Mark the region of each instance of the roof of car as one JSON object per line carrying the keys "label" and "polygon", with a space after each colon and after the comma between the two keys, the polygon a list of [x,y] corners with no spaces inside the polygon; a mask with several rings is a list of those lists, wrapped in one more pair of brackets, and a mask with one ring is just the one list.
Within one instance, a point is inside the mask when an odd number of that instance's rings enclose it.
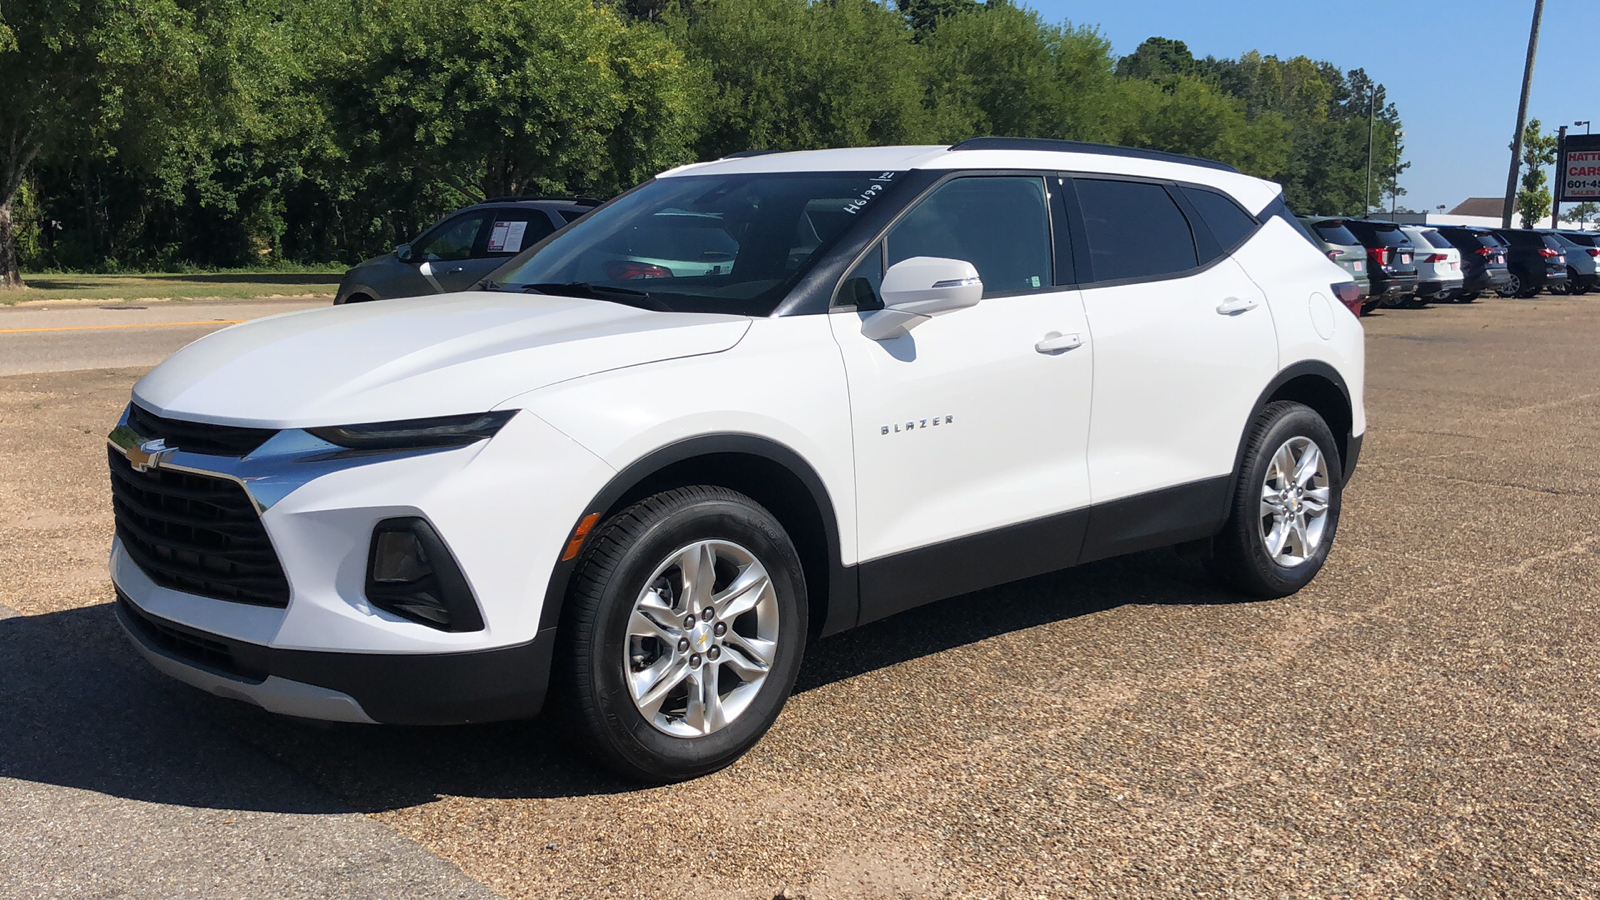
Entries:
{"label": "roof of car", "polygon": [[714,161],[686,165],[662,174],[661,178],[708,174],[755,174],[793,172],[894,172],[917,170],[1011,169],[1080,172],[1162,178],[1220,188],[1257,213],[1282,192],[1276,184],[1242,174],[1223,164],[1170,153],[1079,142],[1007,138],[987,138],[968,141],[953,146],[935,145],[876,147],[737,154]]}
{"label": "roof of car", "polygon": [[598,206],[605,201],[594,198],[571,196],[562,197],[552,196],[505,196],[486,199],[472,206],[525,206],[567,208],[577,207],[586,209]]}

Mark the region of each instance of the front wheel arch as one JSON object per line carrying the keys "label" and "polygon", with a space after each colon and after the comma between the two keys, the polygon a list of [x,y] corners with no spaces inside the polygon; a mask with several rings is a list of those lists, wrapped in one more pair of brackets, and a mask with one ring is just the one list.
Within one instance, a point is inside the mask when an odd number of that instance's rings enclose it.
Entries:
{"label": "front wheel arch", "polygon": [[[806,580],[812,637],[832,635],[855,626],[858,614],[858,586],[853,572],[843,565],[837,513],[828,490],[818,473],[798,452],[770,438],[746,433],[703,434],[660,447],[623,468],[592,499],[580,517],[598,513],[598,521],[604,521],[638,500],[673,488],[699,484],[724,487],[752,498],[772,513],[789,535],[799,551]],[[574,560],[557,560],[545,592],[540,621],[541,631],[558,625],[576,566]]]}

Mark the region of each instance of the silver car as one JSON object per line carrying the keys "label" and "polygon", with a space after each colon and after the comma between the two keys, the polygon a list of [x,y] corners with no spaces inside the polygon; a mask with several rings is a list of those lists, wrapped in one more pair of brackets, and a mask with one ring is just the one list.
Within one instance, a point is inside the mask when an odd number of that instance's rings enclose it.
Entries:
{"label": "silver car", "polygon": [[499,198],[459,210],[434,225],[410,243],[398,246],[392,253],[364,261],[346,272],[335,298],[335,304],[464,291],[514,256],[590,211],[601,202],[585,198]]}
{"label": "silver car", "polygon": [[1569,277],[1566,284],[1551,288],[1557,293],[1584,294],[1600,288],[1600,239],[1595,232],[1580,232],[1550,231],[1546,233],[1554,237],[1564,248]]}

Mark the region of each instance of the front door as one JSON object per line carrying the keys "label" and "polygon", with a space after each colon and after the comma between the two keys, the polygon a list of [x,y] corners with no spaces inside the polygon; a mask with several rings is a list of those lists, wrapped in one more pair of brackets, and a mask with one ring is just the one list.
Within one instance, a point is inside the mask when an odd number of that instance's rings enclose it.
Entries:
{"label": "front door", "polygon": [[861,333],[867,310],[834,313],[830,320],[847,369],[853,423],[863,621],[986,585],[1028,576],[1075,563],[1089,491],[1085,449],[1088,432],[1093,349],[1078,292],[1056,286],[1048,182],[1034,176],[970,176],[947,181],[922,200],[853,271],[841,289],[841,303],[871,307],[885,267],[917,255],[961,259],[973,263],[984,283],[984,297],[975,307],[929,319],[901,337],[875,342]]}

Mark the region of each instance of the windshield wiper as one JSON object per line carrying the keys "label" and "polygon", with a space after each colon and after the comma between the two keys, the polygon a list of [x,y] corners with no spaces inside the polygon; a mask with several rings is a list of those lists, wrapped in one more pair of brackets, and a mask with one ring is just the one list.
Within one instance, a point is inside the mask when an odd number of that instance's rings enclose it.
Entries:
{"label": "windshield wiper", "polygon": [[585,282],[568,282],[564,283],[537,283],[520,285],[520,289],[525,292],[603,300],[654,311],[667,312],[673,311],[668,305],[644,291]]}

